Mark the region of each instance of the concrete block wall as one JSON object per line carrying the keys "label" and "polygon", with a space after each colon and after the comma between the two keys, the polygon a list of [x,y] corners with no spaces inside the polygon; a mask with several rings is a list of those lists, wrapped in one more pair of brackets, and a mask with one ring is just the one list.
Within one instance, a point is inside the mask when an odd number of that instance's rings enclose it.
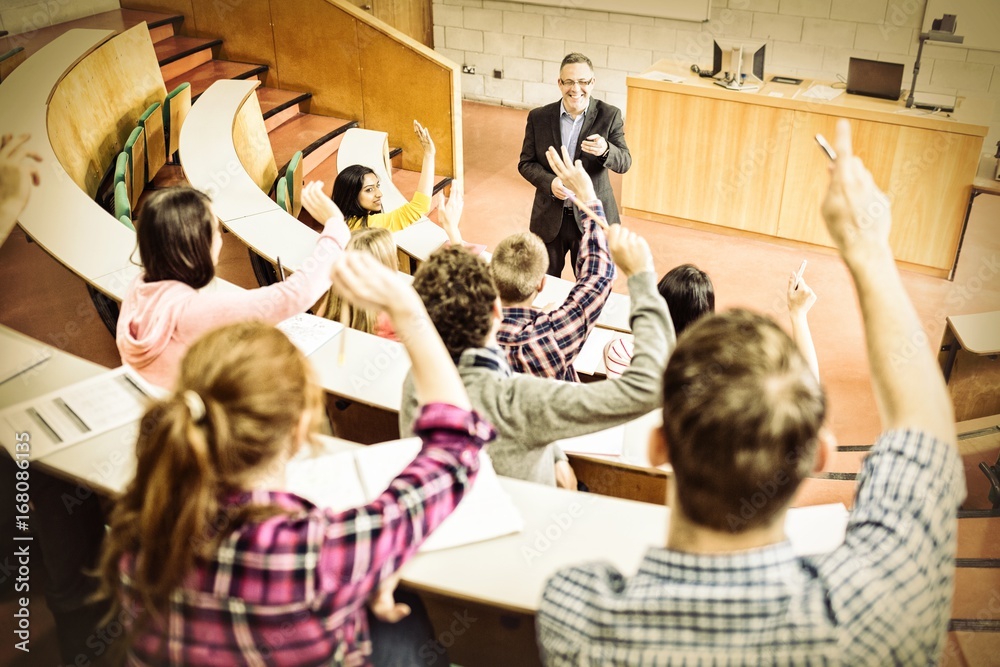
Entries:
{"label": "concrete block wall", "polygon": [[120,0],[0,0],[0,29],[5,30],[14,35],[35,30],[55,24],[107,11],[120,9]]}
{"label": "concrete block wall", "polygon": [[[712,0],[711,19],[702,23],[493,0],[433,0],[434,49],[459,64],[475,67],[475,74],[462,74],[464,98],[528,109],[558,99],[558,63],[567,52],[582,51],[594,62],[597,81],[594,95],[626,111],[626,76],[641,72],[665,57],[685,69],[692,64],[711,65],[712,38],[766,41],[766,73],[792,74],[827,81],[846,78],[849,56],[904,63],[904,89],[909,89],[926,0]],[[986,98],[993,103],[991,131],[984,144],[984,151],[993,151],[1000,136],[1000,52],[928,44],[924,50],[917,90]],[[502,78],[494,78],[494,70],[502,71]]]}

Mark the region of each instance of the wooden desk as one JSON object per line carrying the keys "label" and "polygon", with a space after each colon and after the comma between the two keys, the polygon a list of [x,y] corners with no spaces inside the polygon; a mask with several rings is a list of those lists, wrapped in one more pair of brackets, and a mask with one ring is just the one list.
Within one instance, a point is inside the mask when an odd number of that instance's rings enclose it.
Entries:
{"label": "wooden desk", "polygon": [[953,400],[956,420],[961,421],[1000,413],[1000,393],[996,389],[1000,384],[1000,363],[996,360],[1000,350],[1000,310],[983,313],[948,317],[939,352],[939,362]]}
{"label": "wooden desk", "polygon": [[954,120],[906,110],[902,103],[842,94],[828,103],[802,99],[805,87],[767,85],[757,94],[730,91],[683,71],[664,59],[651,69],[681,75],[684,83],[670,83],[637,76],[629,77],[626,128],[633,146],[633,166],[624,178],[622,200],[625,213],[652,220],[701,226],[726,233],[773,238],[828,247],[833,247],[819,212],[828,177],[826,159],[812,138],[819,132],[832,139],[838,118],[851,119],[854,149],[893,202],[894,224],[890,239],[896,259],[914,269],[942,277],[949,276],[955,265],[968,200],[990,115],[989,103],[961,99]]}

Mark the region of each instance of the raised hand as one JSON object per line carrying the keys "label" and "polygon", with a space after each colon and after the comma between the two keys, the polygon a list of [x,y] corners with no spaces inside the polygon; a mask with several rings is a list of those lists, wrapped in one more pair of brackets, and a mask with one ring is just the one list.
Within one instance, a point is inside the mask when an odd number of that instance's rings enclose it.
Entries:
{"label": "raised hand", "polygon": [[787,292],[787,300],[790,316],[794,318],[801,316],[805,316],[817,300],[817,296],[810,286],[805,282],[804,278],[799,278],[795,272],[792,272],[789,277]]}
{"label": "raised hand", "polygon": [[607,231],[610,253],[615,264],[628,276],[645,271],[653,271],[655,267],[651,251],[647,242],[642,237],[620,225],[610,225]]}
{"label": "raised hand", "polygon": [[446,232],[450,241],[454,245],[462,245],[463,241],[459,227],[460,221],[464,206],[464,196],[462,182],[457,180],[452,183],[450,196],[446,201],[442,192],[438,196],[438,208],[440,224]]}
{"label": "raised hand", "polygon": [[566,148],[561,146],[561,155],[551,145],[546,152],[546,157],[553,172],[560,181],[562,186],[570,190],[579,199],[585,201],[596,199],[596,193],[591,179],[579,160],[574,164]]}
{"label": "raised hand", "polygon": [[433,155],[436,150],[435,145],[428,130],[415,119],[413,122],[414,131],[420,141],[425,156],[426,155]]}
{"label": "raised hand", "polygon": [[888,242],[891,225],[891,212],[889,198],[879,189],[870,173],[852,150],[850,124],[842,118],[837,124],[834,146],[838,156],[832,167],[830,184],[821,208],[829,233],[846,261],[851,262],[874,251],[884,252],[889,250]]}
{"label": "raised hand", "polygon": [[342,247],[345,247],[350,238],[350,231],[340,210],[336,205],[323,191],[324,183],[320,181],[311,181],[302,188],[302,205],[316,221],[324,224],[328,233],[333,233]]}

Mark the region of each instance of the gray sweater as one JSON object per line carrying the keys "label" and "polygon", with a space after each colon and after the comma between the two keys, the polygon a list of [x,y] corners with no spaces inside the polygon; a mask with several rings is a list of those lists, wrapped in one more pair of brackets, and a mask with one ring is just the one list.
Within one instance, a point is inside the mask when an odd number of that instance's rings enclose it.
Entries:
{"label": "gray sweater", "polygon": [[[458,368],[473,407],[497,429],[497,439],[487,447],[498,474],[555,486],[554,462],[563,457],[552,441],[604,430],[638,417],[662,405],[662,376],[669,353],[676,344],[673,326],[665,303],[656,290],[654,272],[643,272],[630,277],[627,283],[631,299],[630,323],[635,338],[633,360],[621,377],[587,384],[572,383],[520,374],[512,374],[502,352],[491,348],[474,348],[463,351]],[[400,421],[401,437],[411,436],[418,407],[410,375],[404,382]]]}

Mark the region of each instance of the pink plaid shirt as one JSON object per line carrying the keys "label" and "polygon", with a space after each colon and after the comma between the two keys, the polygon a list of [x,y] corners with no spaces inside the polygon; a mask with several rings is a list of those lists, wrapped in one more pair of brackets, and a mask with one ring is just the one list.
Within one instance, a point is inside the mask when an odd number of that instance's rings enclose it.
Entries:
{"label": "pink plaid shirt", "polygon": [[[421,454],[395,479],[386,491],[368,506],[337,513],[319,508],[293,493],[260,491],[235,494],[228,503],[275,504],[286,512],[260,522],[240,526],[225,539],[211,560],[198,563],[181,588],[175,590],[162,623],[153,622],[135,637],[128,656],[130,665],[240,666],[245,665],[367,665],[371,647],[364,605],[370,593],[414,554],[422,542],[454,509],[476,476],[479,449],[494,438],[494,428],[473,413],[443,403],[424,406],[414,430],[424,439]],[[141,607],[130,589],[134,557],[128,554],[122,561],[124,619],[130,628]]]}
{"label": "pink plaid shirt", "polygon": [[[497,342],[506,354],[509,364],[514,371],[540,377],[571,381],[579,379],[573,364],[600,315],[611,292],[615,268],[609,252],[607,237],[590,218],[584,218],[585,233],[582,239],[577,269],[579,277],[563,304],[549,312],[533,308],[508,307],[503,309],[503,319],[497,334]],[[596,199],[586,203],[605,220],[602,203]],[[575,215],[580,219],[580,209],[575,209]]]}

